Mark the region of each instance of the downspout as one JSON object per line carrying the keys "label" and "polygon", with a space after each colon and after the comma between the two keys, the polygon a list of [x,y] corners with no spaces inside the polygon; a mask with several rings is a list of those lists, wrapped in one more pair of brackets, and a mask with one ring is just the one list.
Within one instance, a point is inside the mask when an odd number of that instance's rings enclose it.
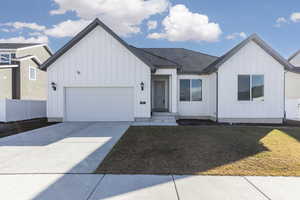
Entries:
{"label": "downspout", "polygon": [[218,97],[219,99],[218,90],[218,70],[216,73],[216,122],[219,122],[218,115],[218,101],[219,103]]}

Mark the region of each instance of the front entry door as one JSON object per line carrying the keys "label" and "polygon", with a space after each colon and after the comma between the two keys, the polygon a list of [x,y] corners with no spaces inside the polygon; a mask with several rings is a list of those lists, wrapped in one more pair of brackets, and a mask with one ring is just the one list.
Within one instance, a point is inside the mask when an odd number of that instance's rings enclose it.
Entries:
{"label": "front entry door", "polygon": [[154,109],[158,111],[165,111],[166,109],[166,88],[166,82],[162,80],[162,81],[157,80],[157,81],[153,82],[155,83],[154,86]]}

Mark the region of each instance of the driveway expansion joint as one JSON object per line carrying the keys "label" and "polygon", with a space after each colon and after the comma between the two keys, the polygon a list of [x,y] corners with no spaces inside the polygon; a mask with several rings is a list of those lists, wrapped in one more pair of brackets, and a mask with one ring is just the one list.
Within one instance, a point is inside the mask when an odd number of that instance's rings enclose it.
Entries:
{"label": "driveway expansion joint", "polygon": [[179,194],[178,191],[174,177],[174,175],[171,175],[174,185],[177,197],[178,200],[180,200]]}
{"label": "driveway expansion joint", "polygon": [[260,193],[266,198],[269,200],[273,200],[269,197],[260,189],[246,177],[244,176],[242,176],[252,187]]}
{"label": "driveway expansion joint", "polygon": [[91,192],[88,196],[86,200],[89,200],[95,192],[96,190],[97,189],[104,178],[105,176],[105,174],[104,174],[97,183]]}

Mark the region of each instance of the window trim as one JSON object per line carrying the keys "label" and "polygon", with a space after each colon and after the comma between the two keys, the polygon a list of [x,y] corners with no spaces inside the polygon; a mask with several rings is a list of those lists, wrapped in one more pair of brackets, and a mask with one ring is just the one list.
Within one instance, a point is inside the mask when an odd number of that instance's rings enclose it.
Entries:
{"label": "window trim", "polygon": [[[184,102],[188,103],[197,102],[202,102],[203,100],[203,79],[199,78],[182,78],[184,79],[179,79],[179,102],[183,102],[184,104]],[[181,100],[180,96],[181,86],[180,82],[183,80],[188,80],[189,82],[190,96],[189,100]],[[192,92],[192,81],[195,80],[200,80],[201,86],[201,100],[198,101],[194,100],[193,101]]]}
{"label": "window trim", "polygon": [[[0,55],[0,63],[3,64],[11,64],[12,62],[12,58],[11,53],[7,52],[1,52]],[[9,61],[7,62],[3,62],[1,59],[2,55],[9,55]]]}
{"label": "window trim", "polygon": [[[37,80],[37,69],[35,67],[29,66],[29,80],[30,80],[34,81]],[[35,70],[34,71],[34,78],[31,78],[31,69]]]}
{"label": "window trim", "polygon": [[[237,101],[240,102],[256,102],[263,103],[265,100],[265,75],[263,74],[238,74],[237,77]],[[239,94],[238,96],[239,90],[238,92],[239,84],[239,79],[238,77],[241,76],[250,76],[250,80],[249,78],[250,84],[250,99],[248,100],[239,100]],[[262,100],[257,100],[253,99],[252,92],[253,76],[263,76],[263,95],[264,99]]]}

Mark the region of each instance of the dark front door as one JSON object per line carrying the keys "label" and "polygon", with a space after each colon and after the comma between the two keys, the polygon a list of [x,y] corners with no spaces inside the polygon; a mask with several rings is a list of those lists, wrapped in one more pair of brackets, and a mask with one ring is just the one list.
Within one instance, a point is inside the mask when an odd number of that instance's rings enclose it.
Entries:
{"label": "dark front door", "polygon": [[166,82],[163,80],[156,80],[158,81],[154,81],[154,110],[159,111],[165,111],[166,109],[166,88]]}

